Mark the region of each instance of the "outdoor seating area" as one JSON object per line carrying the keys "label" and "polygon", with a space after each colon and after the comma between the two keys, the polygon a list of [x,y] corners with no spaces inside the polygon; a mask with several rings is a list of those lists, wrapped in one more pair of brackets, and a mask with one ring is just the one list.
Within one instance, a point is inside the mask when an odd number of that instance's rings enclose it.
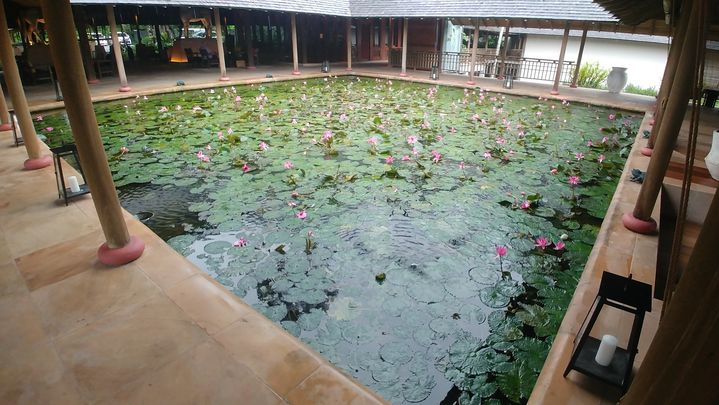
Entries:
{"label": "outdoor seating area", "polygon": [[[644,1],[629,6],[616,0],[563,0],[542,5],[520,0],[504,4],[451,2],[437,8],[417,0],[405,5],[356,0],[255,4],[237,0],[159,6],[143,0],[117,4],[102,0],[0,0],[0,62],[3,66],[0,105],[0,350],[0,403],[484,404],[712,404],[719,400],[714,365],[719,277],[712,269],[719,256],[719,129],[714,80],[719,9],[708,0]],[[614,67],[598,88],[585,87],[584,55],[588,31],[669,36],[665,69],[656,96],[625,93],[626,67]],[[556,58],[527,56],[529,30],[558,30],[556,46]]]}

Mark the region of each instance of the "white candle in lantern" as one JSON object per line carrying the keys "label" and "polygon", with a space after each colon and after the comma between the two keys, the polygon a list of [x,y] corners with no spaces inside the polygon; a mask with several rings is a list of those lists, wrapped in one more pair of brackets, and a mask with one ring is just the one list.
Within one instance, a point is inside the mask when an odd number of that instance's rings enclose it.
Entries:
{"label": "white candle in lantern", "polygon": [[71,192],[75,193],[80,191],[80,188],[78,180],[76,176],[70,176],[67,178],[70,188]]}
{"label": "white candle in lantern", "polygon": [[610,335],[603,335],[602,339],[595,357],[595,361],[599,364],[606,367],[606,366],[610,365],[616,349],[617,345],[617,337]]}

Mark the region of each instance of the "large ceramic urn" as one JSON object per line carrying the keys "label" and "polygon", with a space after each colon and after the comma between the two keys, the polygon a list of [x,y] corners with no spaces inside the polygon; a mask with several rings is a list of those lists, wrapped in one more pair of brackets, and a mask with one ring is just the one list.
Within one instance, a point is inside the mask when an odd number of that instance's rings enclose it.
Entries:
{"label": "large ceramic urn", "polygon": [[719,130],[713,130],[713,137],[712,146],[709,154],[705,158],[705,162],[708,170],[710,174],[715,180],[719,180]]}
{"label": "large ceramic urn", "polygon": [[623,67],[613,67],[610,73],[607,78],[607,82],[608,92],[617,94],[621,92],[627,83],[627,74],[626,72],[627,68]]}

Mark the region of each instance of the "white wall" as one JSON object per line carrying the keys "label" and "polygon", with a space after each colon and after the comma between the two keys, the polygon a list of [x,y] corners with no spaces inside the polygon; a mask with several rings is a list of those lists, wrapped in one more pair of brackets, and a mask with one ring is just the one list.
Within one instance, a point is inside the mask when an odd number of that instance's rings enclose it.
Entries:
{"label": "white wall", "polygon": [[[627,67],[628,83],[644,87],[654,87],[658,90],[662,77],[668,54],[668,44],[663,44],[609,39],[587,38],[585,45],[582,63],[589,62],[598,62],[600,66],[610,69],[614,66]],[[525,48],[524,57],[533,58],[558,59],[561,47],[561,37],[529,34],[527,38]],[[568,42],[565,60],[570,61],[576,61],[579,47],[580,38],[570,37]]]}

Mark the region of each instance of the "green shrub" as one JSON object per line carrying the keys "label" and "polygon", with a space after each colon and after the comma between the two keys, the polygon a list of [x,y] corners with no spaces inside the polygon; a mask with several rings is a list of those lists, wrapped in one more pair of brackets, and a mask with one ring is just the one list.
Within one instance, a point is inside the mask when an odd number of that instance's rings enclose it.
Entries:
{"label": "green shrub", "polygon": [[644,95],[651,96],[657,96],[658,90],[654,87],[642,87],[632,84],[628,84],[622,92],[628,93]]}
{"label": "green shrub", "polygon": [[581,66],[578,77],[577,84],[579,87],[594,88],[602,88],[603,84],[607,78],[610,72],[609,69],[605,69],[599,66],[599,64],[595,62],[596,63],[586,63]]}

